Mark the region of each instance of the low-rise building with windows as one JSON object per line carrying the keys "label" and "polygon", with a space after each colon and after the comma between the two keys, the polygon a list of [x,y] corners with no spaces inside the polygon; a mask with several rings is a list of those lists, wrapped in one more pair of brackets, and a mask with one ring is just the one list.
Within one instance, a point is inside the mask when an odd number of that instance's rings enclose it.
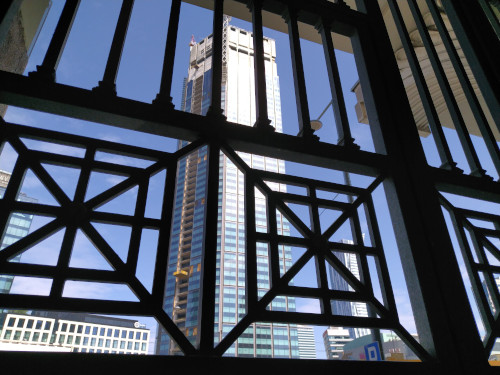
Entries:
{"label": "low-rise building with windows", "polygon": [[20,346],[24,346],[27,351],[32,346],[51,347],[58,347],[66,351],[95,353],[126,354],[148,354],[150,331],[137,321],[133,320],[88,314],[82,314],[50,312],[36,312],[31,315],[10,313],[6,314],[3,329],[0,335],[0,350],[12,350],[13,345],[20,345],[19,350],[25,350]]}

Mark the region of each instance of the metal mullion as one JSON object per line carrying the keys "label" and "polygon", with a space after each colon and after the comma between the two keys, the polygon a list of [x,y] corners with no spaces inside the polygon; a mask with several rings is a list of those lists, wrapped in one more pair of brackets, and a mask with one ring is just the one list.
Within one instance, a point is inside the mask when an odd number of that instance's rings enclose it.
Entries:
{"label": "metal mullion", "polygon": [[280,279],[279,282],[283,285],[289,286],[289,283],[307,263],[314,255],[314,254],[309,248],[287,271]]}
{"label": "metal mullion", "polygon": [[222,55],[223,45],[222,47],[223,32],[224,0],[214,0],[213,25],[212,64],[211,100],[211,104],[206,115],[214,116],[218,118],[224,118],[223,114],[223,110],[221,107],[221,93],[222,71]]}
{"label": "metal mullion", "polygon": [[175,342],[180,348],[186,356],[189,355],[194,355],[197,351],[193,346],[188,340],[184,333],[180,331],[176,324],[169,317],[162,308],[161,309],[152,311],[155,318],[158,322],[167,332],[167,333]]}
{"label": "metal mullion", "polygon": [[[372,297],[372,303],[376,301],[376,299],[373,288],[367,257],[365,253],[357,253],[357,257],[358,263],[361,267],[360,279],[363,284],[370,290]],[[350,220],[353,237],[355,243],[364,243],[362,236],[361,228],[358,211],[356,209]],[[382,345],[383,341],[379,330],[373,329],[371,333],[373,340],[378,342]],[[367,311],[369,317],[376,317],[376,313],[374,312],[370,304],[367,304]],[[348,176],[348,173],[345,173],[345,176]],[[350,185],[350,180],[348,180]]]}
{"label": "metal mullion", "polygon": [[134,0],[122,0],[122,5],[115,30],[103,78],[95,89],[93,90],[103,94],[116,95],[116,80],[125,41],[134,3]]}
{"label": "metal mullion", "polygon": [[64,235],[58,259],[57,264],[54,270],[54,275],[49,297],[53,299],[61,298],[63,293],[64,285],[68,277],[67,270],[68,270],[72,251],[76,235],[77,230],[77,226],[72,223],[67,225]]}
{"label": "metal mullion", "polygon": [[[327,239],[331,237],[340,227],[363,202],[376,188],[383,180],[384,178],[381,174],[359,195],[357,199],[353,201],[352,196],[348,195],[348,201],[351,205],[351,207],[343,212],[332,224],[329,228],[324,231],[323,237]],[[344,171],[344,180],[349,181],[348,173]],[[347,182],[347,186],[350,186],[350,182]]]}
{"label": "metal mullion", "polygon": [[70,203],[70,200],[65,193],[54,180],[50,174],[41,166],[40,161],[33,158],[31,153],[29,149],[23,144],[17,136],[12,136],[8,138],[11,145],[23,160],[27,167],[31,169],[39,179],[44,186],[45,186],[58,202],[58,203],[62,205]]}
{"label": "metal mullion", "polygon": [[376,260],[377,271],[379,278],[379,282],[382,286],[381,290],[384,303],[390,312],[394,313],[396,317],[398,314],[392,284],[390,278],[389,272],[379,228],[372,196],[368,196],[365,202],[364,209],[365,207],[365,214],[370,237],[373,242],[378,254]]}
{"label": "metal mullion", "polygon": [[491,309],[489,308],[489,304],[484,293],[480,280],[477,273],[472,266],[475,262],[471,252],[471,250],[466,237],[464,229],[453,211],[453,207],[441,196],[440,199],[444,204],[450,215],[457,237],[458,243],[465,261],[465,265],[467,269],[468,274],[471,279],[471,284],[475,297],[479,300],[478,309],[482,317],[483,324],[487,330],[491,330],[494,324],[494,319],[491,313]]}
{"label": "metal mullion", "polygon": [[[50,295],[51,299],[62,297],[64,285],[68,277],[68,270],[72,252],[78,227],[78,218],[74,218],[76,221],[68,223],[65,231],[58,260],[56,267],[56,271],[51,288]],[[84,161],[87,165],[87,167],[83,167],[78,180],[74,199],[75,203],[79,203],[82,204],[88,183],[89,173],[88,165],[94,157],[95,149],[89,148],[86,152]],[[63,210],[71,208],[67,207],[62,207]],[[69,204],[71,202],[63,202]]]}
{"label": "metal mullion", "polygon": [[[98,222],[108,224],[112,224],[126,226],[132,226],[134,223],[134,216],[119,214],[104,212],[97,211],[93,211],[89,213],[90,218],[89,220],[93,222]],[[142,218],[142,227],[144,228],[157,229],[161,227],[161,219],[146,218]]]}
{"label": "metal mullion", "polygon": [[337,61],[335,54],[333,42],[331,34],[332,31],[329,22],[323,17],[319,26],[319,31],[321,36],[330,85],[332,97],[332,104],[338,136],[337,144],[356,149],[360,148],[355,144],[351,133],[342,87]]}
{"label": "metal mullion", "polygon": [[107,242],[95,228],[90,223],[86,223],[81,226],[82,232],[87,236],[89,240],[109,263],[113,267],[117,273],[122,273],[125,269],[125,264],[119,256],[115,252]]}
{"label": "metal mullion", "polygon": [[488,4],[486,0],[479,0],[479,3],[484,12],[489,20],[491,25],[500,40],[500,24],[496,16]]}
{"label": "metal mullion", "polygon": [[[213,141],[208,145],[208,161],[206,189],[206,210],[204,234],[204,250],[202,262],[201,283],[201,314],[199,314],[200,326],[199,344],[200,352],[207,354],[212,352],[214,347],[214,336],[215,294],[217,245],[218,201],[218,192],[220,176],[219,172],[221,147],[217,142]],[[216,0],[216,7],[218,2],[221,7],[222,2]],[[222,8],[217,11],[222,14]]]}
{"label": "metal mullion", "polygon": [[264,171],[259,170],[255,172],[263,179],[270,182],[285,183],[289,183],[294,184],[299,187],[308,187],[306,186],[314,185],[316,189],[348,195],[360,195],[364,193],[365,189],[357,187],[344,185],[327,181],[317,180],[303,177],[281,174],[276,172]]}
{"label": "metal mullion", "polygon": [[[500,56],[497,52],[500,48],[500,41],[497,34],[492,30],[491,25],[480,3],[472,1],[460,2],[444,1],[441,4],[447,16],[461,46],[466,59],[471,67],[475,67],[472,71],[487,106],[493,118],[499,119],[500,115],[500,89],[497,83],[500,78],[498,71]],[[500,132],[500,126],[496,129]]]}
{"label": "metal mullion", "polygon": [[393,329],[389,321],[385,319],[368,317],[345,316],[339,315],[330,315],[310,313],[274,311],[262,310],[258,315],[258,319],[260,322],[292,324],[305,324],[318,325],[333,326],[356,327],[386,329]]}
{"label": "metal mullion", "polygon": [[320,298],[328,294],[328,299],[334,299],[348,301],[363,302],[367,302],[358,292],[338,290],[329,290],[323,291],[317,288],[312,287],[308,287],[288,286],[283,294],[290,297]]}
{"label": "metal mullion", "polygon": [[126,264],[129,270],[135,274],[139,255],[143,226],[143,219],[145,214],[149,182],[145,174],[144,180],[140,182],[138,190],[131,234]]}
{"label": "metal mullion", "polygon": [[66,1],[55,30],[44,58],[42,65],[38,65],[36,71],[29,73],[29,76],[43,79],[49,81],[55,81],[56,70],[64,49],[66,42],[71,30],[78,8],[80,4],[80,0],[66,0]]}
{"label": "metal mullion", "polygon": [[437,53],[422,16],[416,4],[412,1],[407,1],[409,7],[422,40],[437,81],[451,117],[456,129],[469,166],[471,171],[471,175],[481,177],[486,177],[486,172],[482,168],[478,157],[457,103]]}
{"label": "metal mullion", "polygon": [[271,125],[271,121],[268,117],[266,81],[264,56],[263,37],[262,12],[263,0],[251,0],[249,5],[252,15],[253,37],[254,61],[254,68],[256,115],[256,122],[254,126],[258,128],[270,131],[274,131],[274,127]]}
{"label": "metal mullion", "polygon": [[[75,268],[69,268],[66,273],[68,279],[89,282],[97,282],[120,283],[124,282],[126,280],[121,279],[119,274],[113,271]],[[17,276],[43,277],[48,278],[52,278],[55,271],[55,266],[32,264],[13,262],[8,262],[2,266],[2,273],[11,274]]]}
{"label": "metal mullion", "polygon": [[347,209],[349,206],[349,204],[342,202],[329,200],[327,199],[323,199],[315,197],[314,199],[301,195],[275,191],[273,189],[275,197],[287,202],[288,203],[294,203],[302,205],[306,204],[306,205],[314,203],[317,207],[318,205],[324,208],[331,208],[342,211]]}
{"label": "metal mullion", "polygon": [[[280,201],[275,201],[275,208],[278,208],[280,213],[291,223],[292,223],[297,230],[305,237],[312,237],[312,232],[302,221],[287,205]],[[268,198],[272,196],[272,194],[268,194]]]}
{"label": "metal mullion", "polygon": [[12,208],[11,212],[12,211],[28,213],[53,218],[57,217],[61,212],[61,208],[57,206],[36,203],[30,202],[26,202],[17,200],[13,200],[10,204]]}
{"label": "metal mullion", "polygon": [[398,322],[397,326],[392,329],[412,351],[423,361],[430,361],[435,360],[424,348],[402,325]]}
{"label": "metal mullion", "polygon": [[484,236],[488,236],[493,237],[500,239],[500,230],[494,229],[482,228],[478,228],[475,230],[482,232],[480,233]]}
{"label": "metal mullion", "polygon": [[284,16],[286,22],[288,26],[288,31],[291,55],[294,81],[296,104],[298,117],[299,129],[298,135],[303,137],[306,139],[314,139],[313,131],[311,127],[305,80],[303,63],[300,42],[300,38],[298,26],[298,19],[297,10],[291,5],[287,5],[287,12]]}
{"label": "metal mullion", "polygon": [[380,253],[379,249],[378,249],[374,247],[368,247],[363,245],[359,245],[349,244],[338,242],[334,242],[328,241],[328,244],[331,251],[340,251],[338,250],[345,252],[362,252],[367,254],[368,255],[378,256]]}
{"label": "metal mullion", "polygon": [[139,174],[147,174],[152,175],[157,173],[164,167],[160,163],[156,163],[138,173],[135,173],[131,176],[125,180],[107,190],[88,200],[85,204],[90,208],[94,209],[99,207],[103,205],[109,201],[129,190],[139,183]]}
{"label": "metal mullion", "polygon": [[153,102],[154,105],[161,106],[167,109],[173,109],[174,107],[171,95],[172,79],[174,67],[175,54],[178,30],[181,5],[182,0],[172,0],[171,5],[167,35],[165,46],[163,65],[159,92]]}
{"label": "metal mullion", "polygon": [[500,215],[496,215],[491,213],[478,211],[474,211],[469,209],[459,208],[455,208],[455,212],[456,212],[465,218],[469,219],[474,219],[493,222],[493,223],[500,232]]}
{"label": "metal mullion", "polygon": [[276,238],[277,234],[277,215],[276,202],[272,196],[267,196],[267,217],[268,231],[270,239],[269,244],[269,265],[271,277],[270,280],[270,284],[271,288],[278,284],[281,275],[280,271],[280,267],[279,260],[280,256],[278,246],[278,242]]}
{"label": "metal mullion", "polygon": [[[458,53],[455,48],[441,16],[434,1],[425,0],[433,18],[448,55],[453,66],[467,100],[485,143],[497,172],[500,176],[500,151],[490,127],[476,95],[473,89]],[[500,118],[493,117],[496,127],[500,130]]]}
{"label": "metal mullion", "polygon": [[[496,258],[500,261],[500,249],[497,248],[488,238],[484,237],[483,238],[483,244],[488,250]],[[490,267],[494,267],[496,266],[490,265]],[[500,273],[500,269],[499,272],[497,273]]]}
{"label": "metal mullion", "polygon": [[124,310],[129,314],[142,316],[147,315],[148,311],[146,306],[138,302],[118,301],[108,301],[93,299],[63,297],[52,300],[44,296],[40,296],[14,295],[2,295],[2,305],[8,307],[26,309],[49,310],[68,311],[85,311],[91,313],[117,315],[122,315]]}
{"label": "metal mullion", "polygon": [[[307,238],[303,238],[290,236],[278,235],[276,237],[279,244],[288,245],[296,245],[301,247],[305,247],[309,246],[310,242]],[[256,232],[255,234],[255,238],[257,242],[268,242],[269,240],[269,235],[266,233]]]}
{"label": "metal mullion", "polygon": [[245,296],[247,309],[248,313],[252,313],[258,300],[257,279],[257,267],[256,244],[258,240],[256,234],[255,209],[255,186],[252,174],[245,173],[245,232],[246,238],[245,261],[245,270],[246,292]]}
{"label": "metal mullion", "polygon": [[365,294],[367,301],[372,296],[366,293],[366,288],[364,284],[356,278],[350,270],[334,255],[330,252],[325,253],[325,258],[330,265],[341,275],[356,292]]}
{"label": "metal mullion", "polygon": [[389,0],[388,3],[390,9],[405,52],[407,56],[408,62],[413,76],[415,80],[415,84],[419,93],[431,131],[441,162],[441,168],[444,168],[459,171],[454,161],[445,136],[435,107],[428,87],[425,80],[424,76],[407,30],[404,24],[404,20],[399,7],[394,0]]}
{"label": "metal mullion", "polygon": [[176,184],[177,166],[177,159],[172,158],[168,160],[162,206],[161,221],[158,242],[155,265],[152,293],[153,299],[162,305],[165,294],[164,293],[167,271],[168,261],[168,257],[170,253],[170,246],[171,230],[173,217]]}
{"label": "metal mullion", "polygon": [[[496,311],[500,311],[500,294],[492,273],[491,270],[483,271],[485,281],[489,290],[494,307]],[[474,227],[469,231],[472,243],[478,258],[481,263],[489,266],[489,262],[482,243],[478,239],[478,234]]]}
{"label": "metal mullion", "polygon": [[[145,160],[156,161],[172,153],[159,151],[152,149],[124,144],[88,137],[72,134],[65,133],[44,129],[36,128],[28,126],[5,122],[1,125],[8,128],[11,132],[16,133],[19,138],[23,138],[69,146],[80,149],[85,149],[90,144],[98,151],[143,159]],[[36,152],[33,149],[29,152]],[[75,157],[63,155],[67,157]]]}
{"label": "metal mullion", "polygon": [[[327,248],[325,249],[314,249],[316,253],[315,256],[315,266],[317,285],[321,291],[320,304],[321,312],[328,315],[332,315],[331,301],[329,295],[329,289],[325,261],[321,250],[325,251],[329,251]],[[309,206],[309,212],[312,222],[312,230],[316,238],[321,238],[321,229],[319,209],[317,201],[316,190],[313,184],[307,187],[308,193],[308,197],[310,198],[311,202]]]}
{"label": "metal mullion", "polygon": [[29,246],[33,246],[50,236],[61,228],[64,224],[62,220],[56,219],[30,233],[4,249],[0,253],[0,263],[5,262],[9,259],[17,255],[21,252],[25,250]]}

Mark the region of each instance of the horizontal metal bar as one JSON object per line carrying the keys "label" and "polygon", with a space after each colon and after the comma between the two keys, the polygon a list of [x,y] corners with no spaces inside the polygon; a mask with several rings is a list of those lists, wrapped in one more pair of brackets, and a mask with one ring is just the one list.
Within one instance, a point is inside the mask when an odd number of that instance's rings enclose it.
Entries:
{"label": "horizontal metal bar", "polygon": [[104,124],[172,138],[192,141],[201,137],[212,138],[220,135],[229,140],[231,146],[241,151],[331,169],[334,164],[336,170],[346,170],[350,172],[374,176],[391,166],[387,156],[358,150],[347,150],[343,147],[321,142],[311,145],[306,143],[299,137],[279,133],[267,134],[255,128],[227,122],[175,110],[168,117],[153,105],[123,98],[108,98],[104,100],[96,100],[96,96],[91,91],[61,84],[50,84],[40,86],[30,78],[6,72],[0,70],[0,102],[21,107]]}
{"label": "horizontal metal bar", "polygon": [[306,324],[317,325],[352,327],[377,328],[382,329],[393,329],[395,323],[385,319],[351,316],[345,316],[335,315],[329,316],[320,314],[291,312],[273,311],[262,311],[257,314],[257,321],[265,322],[284,323]]}

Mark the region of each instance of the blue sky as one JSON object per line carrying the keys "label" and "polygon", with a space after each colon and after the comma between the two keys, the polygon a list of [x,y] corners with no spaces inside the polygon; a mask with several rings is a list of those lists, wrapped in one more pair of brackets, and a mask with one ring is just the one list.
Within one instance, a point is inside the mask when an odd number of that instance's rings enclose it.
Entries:
{"label": "blue sky", "polygon": [[[117,80],[118,96],[151,103],[158,91],[171,1],[157,0],[136,0]],[[102,77],[121,2],[117,0],[84,0],[81,5],[57,72],[57,82],[89,89],[93,88]],[[166,151],[175,151],[176,140],[145,134],[139,135],[132,131],[11,107],[6,116],[7,121]],[[182,81],[187,73],[189,50],[188,44],[193,34],[197,42],[212,32],[212,12],[183,3],[177,45],[172,94],[176,108],[180,108]],[[413,333],[415,329],[383,188],[379,186],[374,193],[374,199],[395,293],[402,322]],[[311,119],[316,118],[330,101],[331,97],[322,47],[312,42],[302,41],[305,72]],[[298,130],[288,35],[265,28],[264,35],[276,40],[284,133],[296,134]],[[357,80],[357,70],[352,55],[337,50],[339,66],[349,119],[353,135],[362,150],[374,152],[369,125],[358,123],[354,110],[355,96],[350,90]],[[64,2],[60,0],[53,0],[53,4],[44,27],[34,48],[25,74],[40,64]],[[154,250],[157,239],[157,231],[145,230],[137,276],[147,287],[151,287]],[[24,254],[24,259],[49,264],[57,258],[56,246],[62,239],[62,231]],[[91,266],[85,260],[92,259],[93,265],[105,269],[106,262],[97,260],[99,255],[83,234],[77,236],[73,262],[74,266]],[[342,173],[287,162],[287,173],[339,182]],[[130,238],[129,228],[102,226],[97,228],[119,255],[124,257],[124,239]],[[110,298],[120,291],[111,286],[84,285],[80,283],[71,287],[71,296]],[[55,202],[33,175],[27,175],[22,191],[50,205]],[[78,176],[74,170],[51,167],[49,171],[64,188],[71,192]],[[322,141],[335,143],[337,139],[331,107],[323,117],[323,128],[317,133]],[[468,170],[454,130],[444,129],[460,168]],[[119,182],[119,176],[96,175],[90,196]],[[435,166],[439,164],[435,147],[431,137],[421,139],[429,164]],[[76,156],[81,150],[33,142],[28,146]],[[499,206],[450,197],[457,204],[498,212]],[[472,136],[487,170],[497,178],[480,138]],[[108,210],[129,210],[133,205],[124,203],[135,193],[129,190],[120,200],[112,201]],[[135,163],[140,167],[141,160],[132,160],[105,153],[102,160],[118,163]],[[33,280],[17,278],[17,291],[33,291]],[[14,156],[6,150],[2,155],[0,169],[9,170]],[[352,176],[353,185],[366,187],[372,179],[365,176]],[[156,192],[162,188],[162,176],[158,175],[150,181]],[[321,356],[323,346],[320,335],[325,328],[318,328],[316,332],[317,349]],[[296,284],[313,285],[310,274],[303,278],[297,277]],[[249,22],[233,19],[231,23],[242,28],[251,29]],[[148,203],[151,217],[158,217],[159,213],[154,203]],[[48,219],[35,218],[32,231],[46,223]],[[299,311],[312,311],[312,305],[305,302],[298,304]],[[337,240],[350,237],[349,231],[339,231]],[[325,223],[330,219],[329,212],[324,211],[321,218]],[[152,202],[161,197],[153,195],[147,201]],[[366,220],[361,227],[367,233]],[[343,199],[331,194],[332,199]],[[35,287],[43,287],[43,281]],[[151,325],[153,319],[146,319]]]}

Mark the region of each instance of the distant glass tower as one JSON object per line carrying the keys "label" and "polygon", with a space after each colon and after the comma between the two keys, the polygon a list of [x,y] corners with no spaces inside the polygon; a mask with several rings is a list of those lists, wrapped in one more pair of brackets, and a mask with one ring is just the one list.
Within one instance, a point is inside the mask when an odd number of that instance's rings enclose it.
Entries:
{"label": "distant glass tower", "polygon": [[301,325],[297,325],[298,336],[299,358],[302,359],[316,359],[317,357],[315,339],[314,332],[314,328],[311,326]]}
{"label": "distant glass tower", "polygon": [[[176,188],[175,203],[164,305],[165,310],[193,344],[197,344],[200,315],[200,280],[204,233],[207,155],[207,147],[202,147],[179,161]],[[215,325],[215,341],[219,342],[246,313],[245,298],[245,252],[244,175],[226,156],[220,154],[219,207],[217,250]],[[255,96],[252,33],[230,25],[226,16],[223,34],[222,108],[229,122],[250,125],[255,123]],[[227,356],[298,358],[297,326],[293,325],[261,323],[250,326],[227,352]],[[206,114],[211,103],[210,93],[212,76],[212,35],[197,43],[191,40],[188,76],[184,83],[181,107],[184,111],[202,115]],[[264,37],[264,53],[266,77],[268,113],[272,124],[278,132],[282,131],[279,79],[277,74],[275,41]],[[257,243],[258,294],[262,297],[269,288],[269,269],[267,244]],[[286,172],[283,160],[243,153],[238,154],[252,168],[282,173]],[[266,202],[264,197],[256,190],[256,221],[257,231],[267,232]],[[159,333],[157,347],[157,354],[176,354],[178,349],[165,334]],[[279,297],[272,302],[271,310],[295,311],[295,298]],[[282,275],[291,265],[291,247],[280,246],[280,264]],[[289,224],[279,214],[277,218],[278,234],[289,234]],[[269,183],[271,188],[285,192],[285,186]],[[178,147],[183,147],[186,143],[180,142]]]}
{"label": "distant glass tower", "polygon": [[[5,230],[0,240],[0,251],[2,250],[11,244],[26,236],[29,232],[33,218],[33,215],[19,212],[13,212],[10,216]],[[14,278],[14,276],[4,275],[0,275],[0,294],[9,294],[11,290]],[[10,179],[11,174],[8,172],[0,170],[0,199],[2,199]],[[16,199],[20,201],[37,203],[37,199],[32,198],[21,192]],[[0,330],[7,310],[0,309]],[[20,262],[21,254],[11,260],[15,262]]]}
{"label": "distant glass tower", "polygon": [[[338,301],[336,300],[332,302],[332,314],[337,315],[350,316],[367,317],[368,315],[367,307],[365,303],[360,302]],[[359,279],[360,276],[357,255],[356,254],[335,252],[336,257],[349,269],[354,276]],[[332,286],[332,288],[336,290],[349,291],[353,290],[344,278],[331,267],[329,269],[329,275]],[[371,334],[370,329],[362,328],[348,328],[352,339]],[[344,239],[340,242],[348,244],[353,244],[353,241]]]}

